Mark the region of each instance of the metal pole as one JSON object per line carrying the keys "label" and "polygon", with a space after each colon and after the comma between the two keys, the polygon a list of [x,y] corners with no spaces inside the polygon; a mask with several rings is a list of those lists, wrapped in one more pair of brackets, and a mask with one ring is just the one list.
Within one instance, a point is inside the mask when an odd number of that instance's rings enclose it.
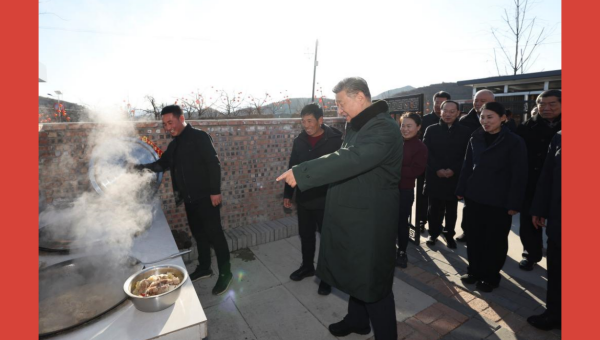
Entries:
{"label": "metal pole", "polygon": [[318,38],[316,41],[315,51],[314,68],[313,77],[313,81],[312,92],[311,101],[314,101],[315,99],[315,87],[316,73],[316,69],[318,65],[317,57],[318,45]]}

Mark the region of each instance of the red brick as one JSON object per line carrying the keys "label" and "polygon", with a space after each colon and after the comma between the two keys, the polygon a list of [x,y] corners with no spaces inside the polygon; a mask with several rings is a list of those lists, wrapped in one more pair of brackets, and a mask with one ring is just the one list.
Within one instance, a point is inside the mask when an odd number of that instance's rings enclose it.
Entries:
{"label": "red brick", "polygon": [[398,322],[397,325],[397,331],[398,339],[404,339],[409,335],[415,332],[414,329],[405,323],[403,322]]}
{"label": "red brick", "polygon": [[505,316],[511,313],[510,312],[510,311],[492,302],[489,307],[478,313],[482,316],[488,319],[496,322],[503,318]]}
{"label": "red brick", "polygon": [[440,303],[437,307],[443,314],[444,315],[452,318],[456,320],[461,323],[466,322],[469,318],[465,315],[452,308]]}
{"label": "red brick", "polygon": [[425,338],[429,340],[429,339],[433,340],[441,338],[440,337],[440,335],[435,329],[413,317],[412,317],[408,319],[404,322],[414,329],[419,333],[425,336]]}
{"label": "red brick", "polygon": [[415,278],[420,281],[424,283],[426,283],[436,278],[438,278],[439,277],[426,271],[424,271],[424,272],[416,276]]}
{"label": "red brick", "polygon": [[458,299],[466,303],[470,302],[471,301],[476,298],[476,296],[468,292],[461,289],[457,289],[457,294],[454,296]]}
{"label": "red brick", "polygon": [[451,317],[447,316],[442,316],[444,317],[440,318],[429,325],[437,332],[437,333],[443,336],[444,335],[450,332],[462,324],[461,322]]}
{"label": "red brick", "polygon": [[528,324],[525,318],[522,317],[514,313],[510,313],[506,315],[503,318],[497,322],[500,326],[508,329],[515,333],[516,333],[522,329],[522,328]]}
{"label": "red brick", "polygon": [[468,302],[469,307],[478,312],[480,312],[489,307],[489,305],[485,300],[478,298],[476,298]]}
{"label": "red brick", "polygon": [[442,311],[437,307],[441,304],[439,303],[435,303],[427,308],[413,316],[425,324],[429,324],[433,322],[442,316]]}
{"label": "red brick", "polygon": [[450,282],[439,277],[438,277],[426,283],[428,285],[435,289],[439,291],[445,296],[449,297],[457,293],[457,290],[454,285]]}

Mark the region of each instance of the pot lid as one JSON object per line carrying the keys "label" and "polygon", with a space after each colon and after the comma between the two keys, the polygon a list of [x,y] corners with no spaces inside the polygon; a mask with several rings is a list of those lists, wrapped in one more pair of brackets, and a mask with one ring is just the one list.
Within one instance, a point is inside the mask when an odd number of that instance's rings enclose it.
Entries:
{"label": "pot lid", "polygon": [[[140,139],[131,137],[119,137],[105,140],[95,146],[89,164],[89,178],[93,187],[98,194],[104,194],[109,187],[115,187],[127,172],[127,164],[144,164],[154,162],[160,158],[156,151],[149,145]],[[162,180],[162,173],[153,173],[151,197],[156,193]]]}

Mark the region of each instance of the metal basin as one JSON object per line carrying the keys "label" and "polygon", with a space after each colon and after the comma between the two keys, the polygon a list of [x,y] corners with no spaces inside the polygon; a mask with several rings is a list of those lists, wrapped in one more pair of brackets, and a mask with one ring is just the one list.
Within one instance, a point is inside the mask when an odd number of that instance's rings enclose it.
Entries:
{"label": "metal basin", "polygon": [[[183,285],[188,279],[188,272],[183,268],[176,265],[157,265],[142,270],[130,276],[125,282],[123,286],[124,291],[130,298],[137,309],[143,312],[155,312],[160,311],[169,307],[175,303],[179,296]],[[132,293],[135,287],[135,283],[139,281],[147,278],[153,275],[164,274],[168,273],[169,272],[176,276],[180,279],[180,284],[174,289],[168,292],[154,296],[148,297],[137,296]]]}

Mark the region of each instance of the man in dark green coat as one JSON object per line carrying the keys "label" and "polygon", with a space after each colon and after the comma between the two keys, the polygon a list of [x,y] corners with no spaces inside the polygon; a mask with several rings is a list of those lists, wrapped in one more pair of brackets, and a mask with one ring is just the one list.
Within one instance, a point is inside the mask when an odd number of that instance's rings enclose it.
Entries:
{"label": "man in dark green coat", "polygon": [[339,112],[349,123],[342,148],[338,151],[314,160],[296,165],[278,178],[293,187],[297,185],[302,191],[329,183],[317,270],[317,275],[324,281],[350,295],[348,313],[342,321],[329,325],[329,331],[336,336],[344,336],[351,333],[368,334],[370,330],[369,320],[373,326],[376,340],[396,339],[397,335],[394,300],[392,290],[395,259],[395,242],[399,213],[399,193],[397,189],[400,177],[402,163],[403,141],[398,124],[389,116],[387,103],[383,101],[371,102],[370,92],[365,79],[355,77],[342,80],[334,89]]}

